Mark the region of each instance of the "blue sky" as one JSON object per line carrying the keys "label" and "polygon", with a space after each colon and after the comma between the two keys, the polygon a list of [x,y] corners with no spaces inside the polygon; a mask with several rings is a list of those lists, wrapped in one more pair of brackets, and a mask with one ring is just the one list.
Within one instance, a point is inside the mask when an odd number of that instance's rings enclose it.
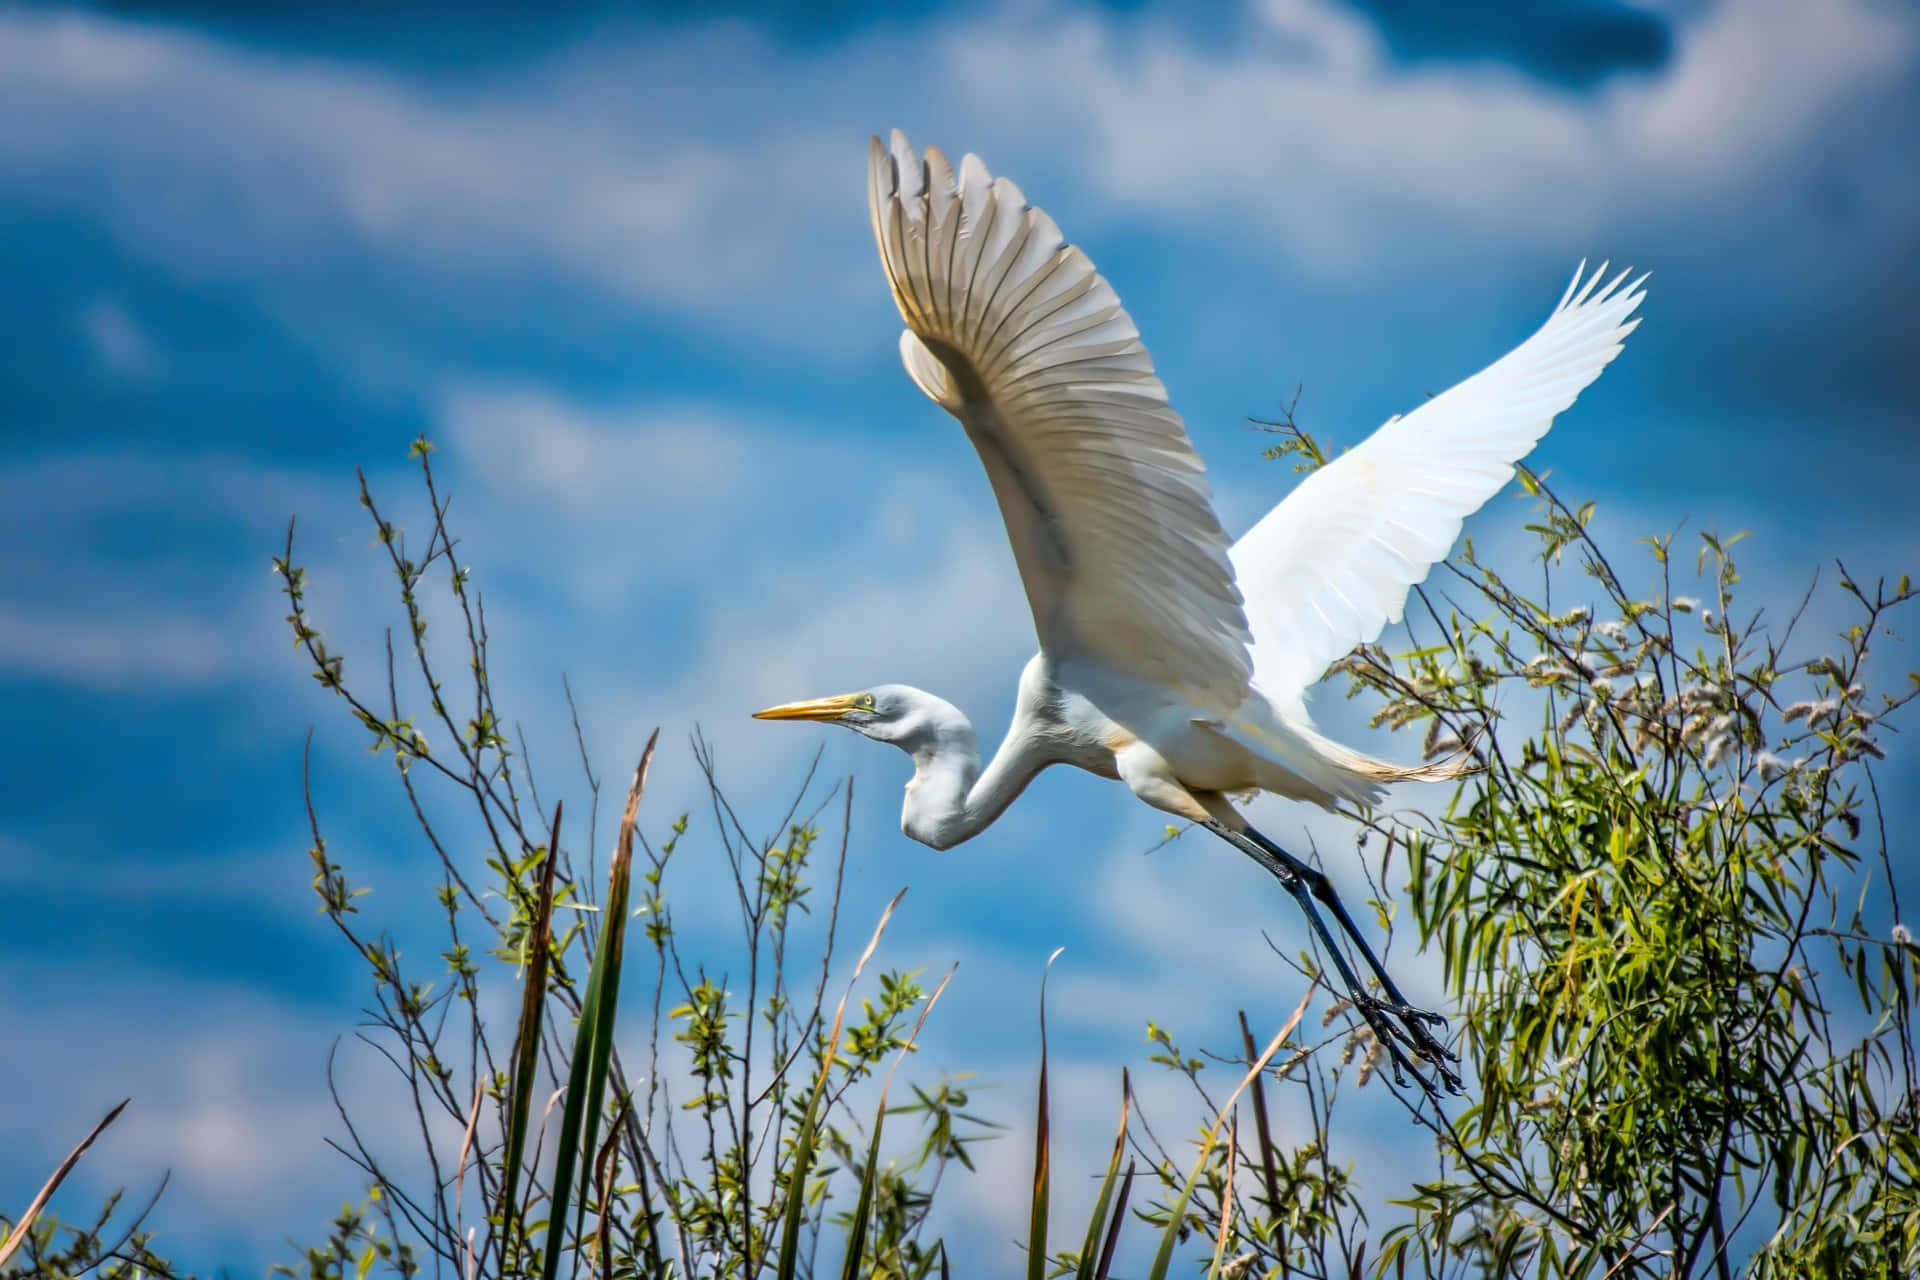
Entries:
{"label": "blue sky", "polygon": [[[981,839],[938,856],[897,833],[901,761],[850,736],[748,721],[766,703],[898,679],[943,691],[997,737],[1032,635],[987,488],[960,433],[905,380],[863,205],[866,135],[894,126],[1013,177],[1115,282],[1206,459],[1228,530],[1247,528],[1292,482],[1243,425],[1304,385],[1301,421],[1346,444],[1505,351],[1538,324],[1583,256],[1654,270],[1643,328],[1535,455],[1622,540],[1675,525],[1744,530],[1749,602],[1790,609],[1811,570],[1839,555],[1862,578],[1920,568],[1913,305],[1920,279],[1920,17],[1876,0],[1452,5],[1443,23],[1396,5],[1289,0],[1237,6],[855,5],[820,23],[801,6],[556,7],[538,17],[293,5],[266,19],[219,3],[0,11],[0,269],[8,283],[0,516],[0,689],[14,729],[0,749],[1,1200],[13,1206],[109,1102],[136,1098],[67,1201],[175,1171],[155,1224],[185,1262],[255,1273],[357,1189],[350,1169],[319,1142],[333,1127],[317,1063],[361,1005],[356,969],[311,908],[298,762],[308,724],[330,837],[402,928],[426,873],[377,764],[288,651],[269,557],[297,512],[318,615],[348,653],[376,643],[387,597],[352,488],[355,465],[417,523],[405,446],[429,434],[494,623],[500,693],[556,776],[567,766],[561,673],[573,681],[599,768],[618,777],[655,724],[668,745],[648,807],[658,823],[697,799],[685,739],[700,724],[732,785],[770,820],[818,742],[828,771],[858,771],[853,918],[913,885],[887,945],[894,964],[963,969],[929,1039],[929,1065],[982,1072],[998,1119],[1021,1123],[1031,1076],[1030,994],[1053,946],[1068,1133],[1101,1142],[1119,1063],[1140,1064],[1143,1019],[1174,1020],[1189,1040],[1228,1045],[1233,1008],[1276,1022],[1295,1002],[1259,935],[1299,945],[1291,906],[1226,852],[1189,840],[1144,859],[1162,824],[1108,784],[1055,770]],[[1017,1139],[956,1200],[954,1222],[1015,1235]],[[1344,847],[1337,822],[1273,801],[1262,824]],[[1404,1129],[1356,1127],[1353,1158],[1396,1154]],[[1351,732],[1352,711],[1322,698],[1324,723]]]}

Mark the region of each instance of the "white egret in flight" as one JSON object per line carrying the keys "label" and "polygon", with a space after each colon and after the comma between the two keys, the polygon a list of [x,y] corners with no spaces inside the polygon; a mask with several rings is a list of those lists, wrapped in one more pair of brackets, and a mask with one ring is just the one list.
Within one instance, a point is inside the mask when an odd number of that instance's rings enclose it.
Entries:
{"label": "white egret in flight", "polygon": [[[908,752],[914,763],[901,818],[906,835],[941,850],[979,834],[1045,766],[1064,763],[1123,781],[1145,803],[1202,825],[1274,873],[1304,910],[1399,1073],[1409,1049],[1458,1087],[1445,1049],[1381,967],[1324,874],[1252,828],[1227,796],[1260,790],[1324,805],[1377,802],[1386,783],[1455,776],[1458,766],[1399,767],[1321,737],[1306,714],[1305,693],[1330,664],[1401,617],[1407,595],[1448,552],[1467,517],[1498,491],[1551,423],[1620,351],[1642,297],[1641,281],[1579,272],[1537,333],[1478,374],[1381,427],[1359,445],[1311,474],[1237,542],[1230,542],[1213,510],[1203,467],[1116,292],[1017,187],[968,154],[956,171],[935,147],[918,156],[900,132],[869,147],[869,205],[882,262],[904,322],[901,353],[912,381],[959,420],[981,458],[998,501],[1038,633],[1039,651],[1022,673],[1009,734],[984,770],[969,718],[939,696],[897,684],[765,709],[759,718],[831,721]],[[1318,898],[1364,955],[1385,996],[1367,993],[1315,909]]]}

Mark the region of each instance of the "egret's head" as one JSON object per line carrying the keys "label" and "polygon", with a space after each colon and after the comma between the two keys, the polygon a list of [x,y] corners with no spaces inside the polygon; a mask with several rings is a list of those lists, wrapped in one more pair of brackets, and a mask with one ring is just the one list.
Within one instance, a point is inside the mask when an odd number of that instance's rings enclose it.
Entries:
{"label": "egret's head", "polygon": [[883,685],[856,692],[783,704],[754,713],[756,718],[768,720],[808,720],[837,723],[875,740],[890,743],[910,753],[943,745],[961,732],[971,739],[971,726],[952,705],[933,695],[906,685]]}

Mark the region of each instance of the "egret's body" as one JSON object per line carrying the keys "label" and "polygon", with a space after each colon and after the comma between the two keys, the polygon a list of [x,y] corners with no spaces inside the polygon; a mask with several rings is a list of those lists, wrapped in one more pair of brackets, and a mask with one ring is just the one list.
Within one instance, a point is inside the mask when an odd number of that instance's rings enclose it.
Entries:
{"label": "egret's body", "polygon": [[[1296,798],[1323,800],[1327,793],[1265,752],[1199,714],[1185,699],[1128,677],[1089,666],[1058,668],[1042,652],[1028,662],[1019,683],[1014,714],[1001,748],[983,769],[971,721],[949,702],[904,686],[883,686],[871,692],[919,723],[911,742],[890,737],[910,753],[917,769],[908,784],[901,820],[904,833],[939,850],[952,847],[989,826],[1042,768],[1061,763],[1124,782],[1145,802],[1195,822],[1222,818],[1221,794],[1262,790]],[[1242,709],[1242,719],[1267,724],[1269,736],[1292,733],[1326,752],[1335,767],[1345,749],[1286,724],[1256,690]],[[821,715],[844,720],[846,708],[827,699],[815,704],[795,704],[787,718],[804,718],[797,708],[815,706]],[[1384,767],[1399,775],[1428,773]]]}
{"label": "egret's body", "polygon": [[1375,960],[1323,875],[1251,829],[1226,796],[1261,790],[1326,806],[1378,801],[1387,782],[1454,776],[1452,764],[1403,768],[1333,743],[1313,730],[1304,695],[1329,664],[1400,617],[1407,594],[1449,550],[1464,520],[1512,477],[1514,465],[1618,352],[1642,296],[1637,282],[1576,274],[1559,306],[1534,337],[1481,373],[1385,425],[1357,447],[1314,472],[1240,540],[1230,544],[1213,511],[1203,468],[1131,322],[1104,278],[1015,187],[968,155],[956,173],[936,148],[919,157],[896,131],[891,148],[872,142],[869,199],[880,255],[903,319],[902,358],[915,384],[958,419],[979,453],[996,496],[1036,624],[1041,650],[1023,671],[1009,734],[984,768],[970,721],[937,696],[899,684],[768,709],[762,718],[831,720],[902,748],[915,762],[901,817],[908,836],[947,849],[989,826],[1041,768],[1063,763],[1123,781],[1143,802],[1209,828],[1278,875],[1331,946],[1311,899],[1330,906],[1391,998],[1367,997],[1336,946],[1333,954],[1354,998],[1401,1065],[1400,1040],[1438,1066],[1444,1054]]}

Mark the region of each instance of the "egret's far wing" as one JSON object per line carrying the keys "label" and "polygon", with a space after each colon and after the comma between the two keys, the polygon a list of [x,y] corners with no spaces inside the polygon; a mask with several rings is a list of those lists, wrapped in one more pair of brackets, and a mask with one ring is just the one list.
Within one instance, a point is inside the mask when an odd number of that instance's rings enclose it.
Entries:
{"label": "egret's far wing", "polygon": [[940,151],[928,147],[923,161],[897,130],[888,149],[875,137],[870,148],[870,207],[882,260],[904,321],[903,356],[915,383],[960,420],[982,459],[1001,509],[1043,649],[1057,659],[1080,657],[1166,685],[1211,714],[1229,715],[1247,692],[1249,632],[1203,469],[1126,312],[1089,260],[1008,179],[993,179],[976,156],[967,155],[956,174]]}
{"label": "egret's far wing", "polygon": [[1231,557],[1254,636],[1255,681],[1279,706],[1304,715],[1304,692],[1334,661],[1400,619],[1409,592],[1450,549],[1466,518],[1499,490],[1555,419],[1621,350],[1623,340],[1640,322],[1629,317],[1643,299],[1643,277],[1623,286],[1627,272],[1601,286],[1606,264],[1583,281],[1584,262],[1553,313],[1535,334],[1495,363],[1405,415],[1391,420],[1354,448],[1311,474],[1233,546]]}

